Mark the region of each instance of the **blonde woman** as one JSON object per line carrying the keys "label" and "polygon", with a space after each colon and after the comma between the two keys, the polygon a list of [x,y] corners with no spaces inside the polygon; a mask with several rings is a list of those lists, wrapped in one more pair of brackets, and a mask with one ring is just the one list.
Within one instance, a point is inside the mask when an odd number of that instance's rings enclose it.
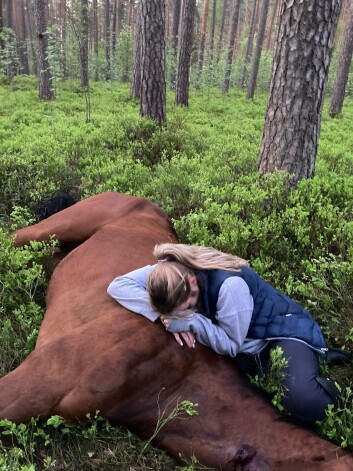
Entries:
{"label": "blonde woman", "polygon": [[349,361],[349,355],[338,349],[328,350],[320,328],[309,312],[292,300],[269,285],[240,258],[206,247],[167,243],[156,246],[154,253],[158,261],[156,265],[150,265],[116,278],[108,287],[108,294],[126,308],[144,316],[153,322],[159,318],[181,346],[185,342],[187,346],[193,348],[196,340],[219,354],[235,357],[238,367],[247,374],[258,374],[260,366],[266,373],[270,349],[280,346],[288,363],[283,383],[286,393],[283,403],[286,409],[295,417],[307,421],[323,419],[326,407],[337,400],[337,391],[333,381],[319,377],[319,358],[324,357],[331,361]]}

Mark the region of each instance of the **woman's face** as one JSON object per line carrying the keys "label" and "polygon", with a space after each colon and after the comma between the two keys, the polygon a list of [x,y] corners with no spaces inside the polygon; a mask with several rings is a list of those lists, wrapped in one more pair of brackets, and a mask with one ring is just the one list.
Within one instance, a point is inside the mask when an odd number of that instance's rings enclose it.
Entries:
{"label": "woman's face", "polygon": [[189,276],[188,279],[190,286],[191,290],[189,298],[177,308],[178,313],[179,312],[184,312],[182,311],[192,310],[195,308],[199,298],[200,290],[198,285],[196,276]]}

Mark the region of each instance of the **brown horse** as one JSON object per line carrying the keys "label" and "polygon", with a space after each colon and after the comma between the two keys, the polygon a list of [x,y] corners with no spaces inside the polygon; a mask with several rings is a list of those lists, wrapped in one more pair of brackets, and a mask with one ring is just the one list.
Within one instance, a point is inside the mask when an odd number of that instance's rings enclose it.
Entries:
{"label": "brown horse", "polygon": [[271,405],[249,390],[230,359],[220,356],[199,344],[194,350],[179,346],[159,322],[153,323],[123,308],[106,294],[107,286],[114,277],[155,261],[152,252],[155,243],[178,240],[169,220],[161,210],[144,199],[113,193],[105,193],[85,200],[35,225],[18,231],[15,242],[19,246],[34,240],[47,240],[54,233],[62,244],[72,244],[76,246],[59,264],[52,275],[47,295],[47,308],[35,349],[19,367],[0,380],[0,417],[18,422],[27,421],[33,416],[47,417],[57,413],[69,420],[83,419],[88,412],[93,413],[98,410],[113,423],[122,424],[146,438],[152,436],[158,415],[158,407],[175,406],[177,401],[188,400],[198,404],[198,415],[185,420],[177,420],[166,425],[157,436],[156,444],[174,456],[196,456],[204,465],[223,470],[344,471],[353,470],[352,454],[340,449],[307,430],[283,421]]}

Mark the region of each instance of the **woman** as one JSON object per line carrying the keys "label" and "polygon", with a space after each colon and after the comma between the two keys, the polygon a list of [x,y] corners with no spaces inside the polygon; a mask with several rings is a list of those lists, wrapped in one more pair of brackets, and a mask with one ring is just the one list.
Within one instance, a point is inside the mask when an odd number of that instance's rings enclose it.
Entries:
{"label": "woman", "polygon": [[[328,350],[320,328],[308,311],[283,294],[277,291],[246,265],[243,259],[210,248],[167,243],[156,246],[154,253],[159,262],[155,265],[150,265],[117,278],[108,286],[108,294],[129,310],[141,314],[153,322],[160,318],[168,330],[172,332],[180,345],[184,342],[190,347],[195,347],[195,339],[220,354],[236,357],[237,364],[243,372],[254,375],[267,370],[270,349],[280,346],[287,361],[283,383],[285,394],[283,404],[287,411],[297,418],[308,421],[320,420],[324,417],[326,407],[337,400],[337,390],[333,381],[319,377],[319,357],[326,358]],[[329,352],[330,358],[347,361],[349,356],[339,350]]]}

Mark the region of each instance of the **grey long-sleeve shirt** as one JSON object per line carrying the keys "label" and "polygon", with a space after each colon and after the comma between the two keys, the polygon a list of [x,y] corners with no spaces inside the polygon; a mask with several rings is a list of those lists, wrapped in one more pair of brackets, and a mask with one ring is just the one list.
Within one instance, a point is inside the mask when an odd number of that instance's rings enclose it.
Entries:
{"label": "grey long-sleeve shirt", "polygon": [[[234,357],[238,352],[255,354],[262,350],[267,343],[267,340],[255,339],[248,339],[246,335],[249,328],[253,307],[253,299],[246,283],[241,277],[229,277],[223,283],[220,289],[216,309],[216,317],[218,324],[213,324],[211,320],[200,314],[195,313],[185,318],[172,319],[168,328],[169,332],[182,332],[191,331],[195,334],[197,341],[211,348],[217,353]],[[151,307],[146,289],[148,276],[154,266],[149,265],[116,278],[112,281],[107,290],[108,294],[126,308],[141,315],[154,322],[160,317]]]}

